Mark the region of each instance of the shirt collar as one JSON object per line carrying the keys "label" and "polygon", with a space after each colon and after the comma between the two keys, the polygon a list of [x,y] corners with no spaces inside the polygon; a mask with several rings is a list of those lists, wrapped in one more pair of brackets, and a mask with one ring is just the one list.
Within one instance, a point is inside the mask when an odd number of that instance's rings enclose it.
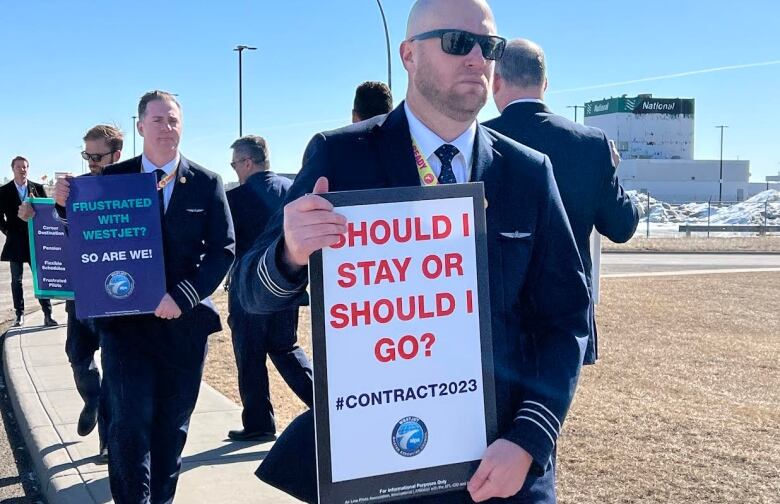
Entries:
{"label": "shirt collar", "polygon": [[156,169],[161,169],[167,174],[165,175],[170,175],[178,167],[180,160],[180,155],[177,151],[175,158],[161,167],[158,167],[152,163],[143,153],[141,158],[143,169],[145,173],[153,173]]}
{"label": "shirt collar", "polygon": [[544,101],[540,99],[526,98],[521,98],[523,99],[518,99],[513,101],[508,104],[507,103],[507,107],[514,104],[521,103],[535,103],[544,105]]}
{"label": "shirt collar", "polygon": [[27,182],[26,182],[22,185],[17,184],[14,179],[14,181],[13,181],[18,191],[20,191],[27,188]]}
{"label": "shirt collar", "polygon": [[470,167],[476,134],[476,121],[472,122],[466,130],[459,136],[451,142],[447,142],[442,139],[418,119],[411,110],[405,101],[404,106],[411,136],[417,143],[425,159],[429,159],[442,144],[448,143],[456,147],[463,158],[466,167]]}

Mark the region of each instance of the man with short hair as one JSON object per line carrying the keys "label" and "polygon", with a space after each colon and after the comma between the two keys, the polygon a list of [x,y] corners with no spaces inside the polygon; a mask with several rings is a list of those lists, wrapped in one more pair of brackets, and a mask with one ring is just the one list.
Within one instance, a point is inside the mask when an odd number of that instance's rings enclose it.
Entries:
{"label": "man with short hair", "polygon": [[[269,356],[282,377],[301,400],[310,408],[313,402],[313,386],[311,365],[305,353],[297,344],[298,306],[272,314],[262,315],[247,313],[241,306],[232,287],[229,291],[229,314],[228,318],[238,373],[238,387],[243,406],[242,419],[243,429],[229,431],[228,438],[238,441],[270,441],[276,439],[276,426],[270,394],[266,357]],[[271,216],[279,209],[291,184],[290,180],[271,171],[266,141],[260,136],[249,135],[238,139],[230,146],[233,151],[231,165],[238,176],[241,185],[227,192],[236,238],[236,260],[240,259],[263,232]]]}
{"label": "man with short hair", "polygon": [[[31,259],[28,226],[26,222],[20,216],[20,210],[24,213],[23,202],[29,197],[45,198],[46,194],[42,185],[28,180],[29,161],[21,156],[16,156],[11,162],[14,179],[0,188],[0,230],[5,236],[5,243],[0,254],[0,261],[6,261],[10,263],[12,298],[16,316],[13,326],[18,327],[24,325],[24,315],[25,307],[23,285],[24,263],[30,264]],[[48,327],[59,325],[52,317],[51,301],[47,299],[39,299],[39,303],[44,313],[44,326]]]}
{"label": "man with short hair", "polygon": [[[102,359],[110,422],[108,428],[109,482],[116,503],[169,503],[173,500],[181,466],[181,453],[186,440],[190,417],[197,399],[206,352],[207,335],[222,330],[219,315],[208,297],[222,281],[234,258],[234,237],[231,218],[220,177],[182,156],[178,148],[183,128],[181,107],[173,95],[162,90],[144,94],[139,103],[137,128],[144,141],[143,155],[105,168],[104,176],[139,173],[156,173],[161,206],[161,223],[167,293],[163,296],[153,314],[99,318],[95,321],[101,336]],[[55,200],[64,207],[70,191],[68,179],[59,179],[55,188]]]}
{"label": "man with short hair", "polygon": [[356,123],[380,115],[389,113],[392,109],[393,105],[392,93],[387,85],[381,82],[375,81],[366,81],[359,85],[356,90],[352,113],[352,123]]}
{"label": "man with short hair", "polygon": [[[436,181],[441,184],[483,181],[488,206],[486,212],[495,388],[499,438],[489,445],[466,489],[442,495],[410,498],[410,502],[461,503],[505,497],[506,502],[554,503],[554,454],[560,429],[573,398],[588,334],[588,295],[582,268],[547,157],[477,124],[476,116],[487,100],[495,60],[500,59],[505,40],[497,36],[493,15],[485,0],[419,0],[413,5],[399,55],[409,75],[406,101],[390,113],[343,129],[317,134],[307,148],[301,170],[289,192],[284,212],[277,213],[264,237],[241,259],[234,277],[242,303],[249,311],[270,312],[289,306],[305,291],[308,259],[313,252],[336,243],[347,230],[346,222],[320,192],[427,185]],[[306,502],[317,502],[313,415],[309,411],[298,417],[284,432],[258,469],[258,477]],[[418,169],[415,156],[426,161],[431,172]]]}
{"label": "man with short hair", "polygon": [[552,162],[554,174],[584,268],[591,300],[590,313],[590,333],[584,364],[594,364],[598,356],[592,276],[592,259],[590,253],[590,235],[594,229],[614,242],[621,243],[628,241],[636,230],[639,214],[620,184],[616,174],[619,157],[601,129],[583,126],[551,112],[544,102],[544,95],[548,85],[545,56],[542,48],[530,40],[518,39],[509,42],[502,58],[497,64],[493,85],[494,102],[502,115],[483,124],[547,155]]}
{"label": "man with short hair", "polygon": [[[75,301],[70,300],[65,302],[68,316],[68,323],[65,349],[72,369],[77,390],[84,401],[77,425],[77,433],[82,436],[88,435],[98,425],[99,451],[98,462],[108,463],[107,446],[107,423],[108,409],[105,403],[105,398],[101,396],[101,377],[93,356],[99,347],[99,336],[92,322],[77,319]],[[89,129],[83,137],[85,147],[80,156],[88,162],[89,172],[83,176],[100,176],[105,167],[119,161],[123,144],[123,133],[115,126],[100,124]]]}

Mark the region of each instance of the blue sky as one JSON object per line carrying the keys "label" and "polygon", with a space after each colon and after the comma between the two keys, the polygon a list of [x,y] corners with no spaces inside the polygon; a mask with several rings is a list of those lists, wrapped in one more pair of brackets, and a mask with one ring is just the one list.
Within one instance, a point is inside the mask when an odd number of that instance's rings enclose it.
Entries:
{"label": "blue sky", "polygon": [[[328,0],[187,2],[180,0],[131,2],[0,0],[0,118],[0,161],[7,165],[17,153],[30,158],[32,179],[59,171],[81,172],[81,138],[86,129],[99,122],[114,122],[127,132],[123,159],[133,155],[132,120],[139,96],[156,88],[178,93],[184,109],[185,128],[181,150],[186,156],[221,174],[226,181],[237,180],[229,166],[230,144],[238,135],[238,61],[232,48],[241,43],[259,48],[243,54],[244,133],[260,134],[270,142],[272,168],[280,172],[297,172],[307,142],[315,132],[348,124],[355,87],[364,80],[387,80],[386,46],[376,0]],[[492,0],[499,31],[503,36],[530,38],[546,48],[550,83],[547,101],[553,110],[571,118],[574,112],[566,106],[611,96],[651,93],[659,97],[696,98],[695,156],[699,159],[719,158],[719,124],[727,124],[723,157],[751,160],[752,181],[780,172],[780,32],[776,26],[780,4],[774,0],[716,1],[554,1]],[[407,79],[397,54],[412,0],[383,0],[391,38],[393,89],[397,104],[403,97]],[[618,85],[608,84],[718,68],[755,64],[759,65]],[[497,115],[491,99],[479,117],[482,121]],[[142,139],[137,136],[137,153],[141,153]]]}

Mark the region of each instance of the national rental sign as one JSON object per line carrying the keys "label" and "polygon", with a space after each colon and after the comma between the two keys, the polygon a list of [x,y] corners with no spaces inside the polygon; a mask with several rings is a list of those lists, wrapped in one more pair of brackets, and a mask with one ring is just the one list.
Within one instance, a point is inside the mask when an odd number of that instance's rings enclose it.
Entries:
{"label": "national rental sign", "polygon": [[620,97],[588,102],[585,105],[585,117],[617,113],[652,114],[679,115],[694,116],[694,99],[676,99],[654,98],[648,95],[640,95],[636,97]]}

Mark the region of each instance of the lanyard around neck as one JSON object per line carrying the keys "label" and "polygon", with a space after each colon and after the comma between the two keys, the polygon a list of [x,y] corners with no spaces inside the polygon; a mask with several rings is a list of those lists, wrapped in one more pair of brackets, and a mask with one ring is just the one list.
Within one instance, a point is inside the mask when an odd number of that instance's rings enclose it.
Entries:
{"label": "lanyard around neck", "polygon": [[423,186],[427,186],[438,185],[438,180],[426,158],[423,155],[414,137],[412,137],[413,154],[420,179]]}

